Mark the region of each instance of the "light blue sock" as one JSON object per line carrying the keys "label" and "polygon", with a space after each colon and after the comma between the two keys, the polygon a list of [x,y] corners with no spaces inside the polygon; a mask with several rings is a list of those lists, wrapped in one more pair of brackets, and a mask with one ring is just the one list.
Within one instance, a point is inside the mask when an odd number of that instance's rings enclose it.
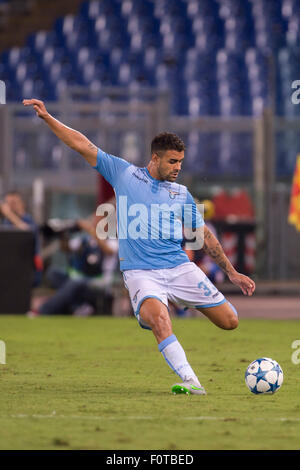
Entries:
{"label": "light blue sock", "polygon": [[169,366],[183,381],[193,379],[195,383],[200,385],[199,381],[195,373],[188,362],[185,354],[184,350],[174,334],[168,337],[159,344],[158,348],[161,353]]}

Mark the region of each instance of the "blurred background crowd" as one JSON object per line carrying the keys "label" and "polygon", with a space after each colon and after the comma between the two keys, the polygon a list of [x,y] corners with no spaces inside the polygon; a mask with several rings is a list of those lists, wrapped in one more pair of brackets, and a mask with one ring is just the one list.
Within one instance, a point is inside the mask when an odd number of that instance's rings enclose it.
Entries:
{"label": "blurred background crowd", "polygon": [[[17,279],[15,271],[24,269],[25,257],[19,256],[23,241],[16,236],[13,247],[7,239],[12,232],[32,233],[32,278],[30,282],[30,303],[25,294],[23,305],[11,309],[34,315],[61,313],[88,315],[99,313],[128,314],[130,307],[122,285],[118,267],[116,240],[99,241],[95,233],[95,207],[113,197],[112,188],[77,155],[58,141],[41,121],[22,107],[21,99],[34,97],[46,101],[49,112],[65,123],[83,132],[98,146],[137,165],[144,166],[150,157],[150,142],[156,133],[167,130],[177,133],[187,143],[186,158],[180,179],[205,206],[205,219],[220,239],[227,255],[236,268],[256,279],[259,292],[299,293],[300,265],[300,206],[296,164],[300,146],[300,105],[293,97],[300,79],[300,0],[26,0],[0,0],[0,78],[6,86],[6,105],[0,105],[0,127],[1,257],[6,259],[13,249],[16,256],[13,267],[13,255],[2,267],[1,293],[10,300],[0,302],[0,310],[7,313],[11,301],[10,281],[6,268],[12,270],[11,279],[29,288],[29,284]],[[199,251],[188,254],[217,284],[227,285],[222,272]],[[293,192],[296,203],[290,203]]]}

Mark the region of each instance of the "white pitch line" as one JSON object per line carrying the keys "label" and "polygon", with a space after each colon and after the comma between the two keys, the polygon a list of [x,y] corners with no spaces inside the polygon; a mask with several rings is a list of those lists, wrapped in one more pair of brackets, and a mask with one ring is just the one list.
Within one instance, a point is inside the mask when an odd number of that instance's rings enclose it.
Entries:
{"label": "white pitch line", "polygon": [[156,418],[148,416],[121,416],[123,417],[117,416],[95,416],[81,415],[83,416],[77,415],[56,415],[56,413],[53,413],[49,415],[41,415],[37,414],[29,415],[21,414],[8,416],[11,418],[24,419],[28,418],[45,419],[72,419],[77,420],[75,419],[94,420],[125,420],[151,420]]}
{"label": "white pitch line", "polygon": [[251,421],[274,421],[278,422],[283,421],[291,421],[300,422],[300,417],[276,417],[272,418],[266,417],[267,418],[261,417],[248,417],[250,418],[244,417],[240,418],[236,417],[222,417],[204,416],[201,416],[197,417],[185,417],[181,419],[188,420],[208,420],[231,421],[244,421],[242,420]]}
{"label": "white pitch line", "polygon": [[[135,421],[142,420],[151,420],[160,419],[159,417],[147,416],[100,416],[78,415],[57,415],[54,411],[52,414],[46,415],[35,414],[31,415],[23,414],[11,415],[7,418],[22,419],[29,419],[33,418],[38,419],[60,419],[83,420],[103,420],[103,421],[107,420],[111,421],[118,420],[131,420]],[[197,421],[222,421],[226,422],[235,421],[264,421],[283,422],[287,421],[296,422],[300,422],[300,417],[269,417],[265,418],[261,417],[253,417],[249,418],[245,417],[239,418],[235,417],[201,416],[195,416],[193,417],[172,417],[172,419],[180,420]]]}

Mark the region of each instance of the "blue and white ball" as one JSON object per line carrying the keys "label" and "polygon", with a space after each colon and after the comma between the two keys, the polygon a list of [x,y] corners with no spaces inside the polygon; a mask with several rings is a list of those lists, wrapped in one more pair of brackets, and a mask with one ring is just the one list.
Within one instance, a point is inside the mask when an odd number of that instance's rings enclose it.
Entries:
{"label": "blue and white ball", "polygon": [[250,364],[247,368],[245,374],[245,381],[247,386],[252,393],[257,394],[272,394],[276,392],[281,388],[283,381],[283,372],[279,364],[273,359],[264,357],[257,359]]}

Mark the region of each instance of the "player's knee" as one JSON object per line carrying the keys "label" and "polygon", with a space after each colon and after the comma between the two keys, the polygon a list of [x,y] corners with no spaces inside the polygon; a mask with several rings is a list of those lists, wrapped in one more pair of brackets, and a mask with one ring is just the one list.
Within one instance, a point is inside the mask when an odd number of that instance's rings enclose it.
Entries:
{"label": "player's knee", "polygon": [[228,302],[230,309],[227,316],[226,321],[226,329],[230,330],[234,329],[238,327],[239,321],[238,317],[237,312],[234,306]]}
{"label": "player's knee", "polygon": [[146,300],[142,305],[140,312],[141,317],[147,322],[153,331],[162,332],[169,328],[170,328],[170,318],[167,310],[165,306],[160,303],[162,302],[153,301],[153,299],[149,299],[149,301]]}
{"label": "player's knee", "polygon": [[230,315],[227,320],[226,325],[226,329],[228,330],[232,330],[237,328],[239,323],[238,317],[235,315]]}
{"label": "player's knee", "polygon": [[166,331],[170,329],[170,319],[168,314],[162,309],[162,310],[154,312],[151,316],[150,323],[152,329],[154,334],[157,335],[164,335]]}

